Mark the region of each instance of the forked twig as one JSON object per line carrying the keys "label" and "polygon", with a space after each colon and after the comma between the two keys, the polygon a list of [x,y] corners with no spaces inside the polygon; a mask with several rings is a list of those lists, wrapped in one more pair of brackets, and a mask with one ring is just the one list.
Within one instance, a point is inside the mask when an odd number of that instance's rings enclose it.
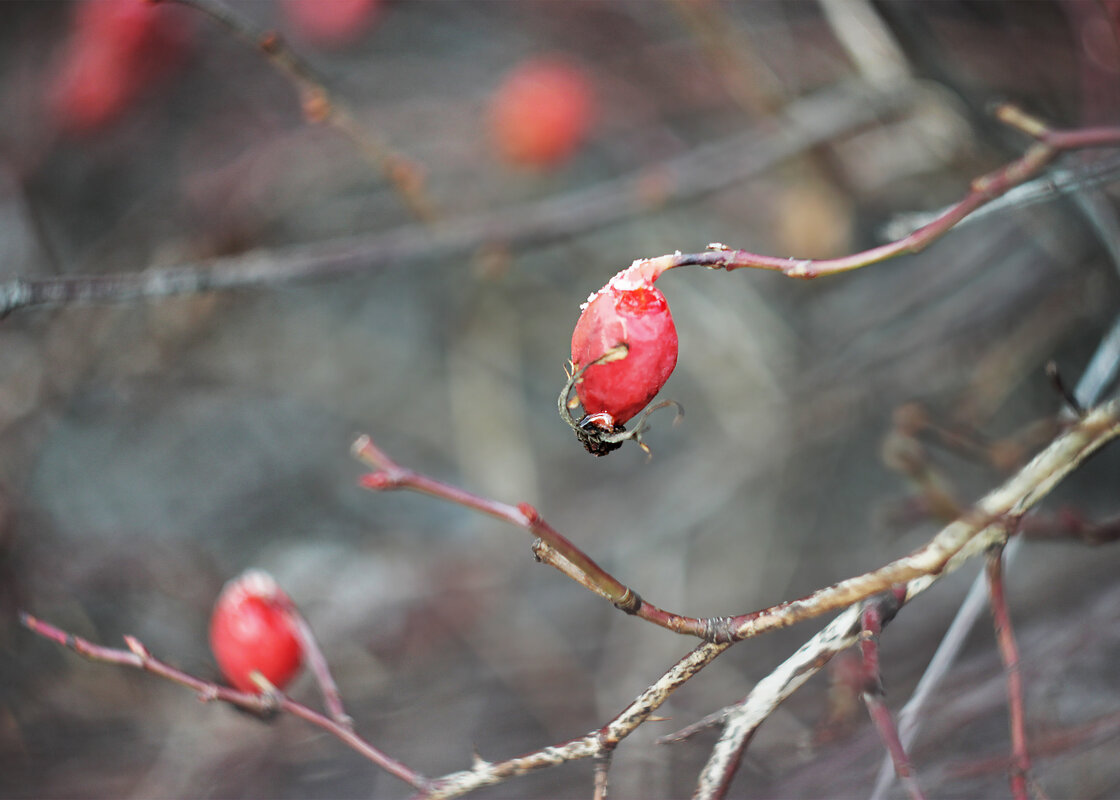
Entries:
{"label": "forked twig", "polygon": [[703,638],[705,620],[678,615],[659,608],[643,600],[639,595],[601,567],[577,546],[549,525],[535,508],[525,502],[515,506],[482,497],[403,467],[396,463],[366,436],[360,436],[352,446],[352,454],[376,472],[362,476],[359,482],[365,488],[377,491],[405,489],[433,496],[491,516],[523,529],[538,537],[539,543],[534,545],[534,554],[538,560],[559,570],[623,611],[675,632],[689,634]]}
{"label": "forked twig", "polygon": [[68,633],[25,612],[20,612],[20,623],[33,633],[63,646],[88,659],[143,670],[195,691],[199,699],[205,702],[220,701],[262,715],[283,712],[300,718],[320,728],[341,741],[380,768],[418,790],[425,791],[431,783],[427,778],[386,754],[356,734],[351,727],[328,717],[278,692],[260,693],[247,693],[197,678],[153,657],[135,637],[124,636],[128,650],[102,646]]}
{"label": "forked twig", "polygon": [[510,778],[571,761],[589,758],[605,759],[619,743],[645,722],[669,697],[674,691],[689,680],[728,648],[730,644],[702,643],[685,656],[643,692],[624,710],[604,726],[578,738],[507,760],[493,763],[477,759],[471,768],[432,780],[429,789],[416,795],[416,799],[436,800],[457,797],[480,788],[496,784]]}
{"label": "forked twig", "polygon": [[[703,642],[639,695],[631,705],[603,727],[573,740],[494,764],[479,759],[470,769],[430,780],[382,753],[342,724],[284,696],[247,694],[195,678],[151,657],[137,640],[128,637],[129,651],[102,647],[66,633],[25,614],[21,618],[27,628],[88,658],[142,669],[195,690],[203,700],[219,700],[258,712],[280,710],[299,717],[327,731],[383,769],[417,789],[420,797],[453,797],[539,769],[582,758],[606,758],[618,743],[644,722],[675,690],[732,645],[730,640]],[[1113,401],[1090,412],[1044,450],[1014,478],[979,503],[971,515],[946,528],[920,555],[951,535],[964,541],[955,553],[942,562],[939,569],[910,580],[899,602],[909,601],[969,556],[1007,538],[1007,511],[1002,522],[981,512],[1006,502],[1012,511],[1030,506],[1105,442],[1120,434],[1120,401]],[[725,712],[725,728],[698,783],[697,797],[723,797],[751,735],[773,710],[836,653],[854,643],[860,629],[861,608],[854,604],[757,685],[747,698]],[[592,584],[606,596],[612,594],[625,610],[635,606],[634,593],[600,570],[577,548],[545,524],[530,506],[514,507],[486,500],[399,467],[364,437],[355,442],[355,454],[379,471],[364,479],[373,488],[408,488],[432,494],[511,522],[541,536],[549,547],[559,544],[570,568],[604,582]],[[769,622],[748,635],[781,626],[787,614],[807,618],[827,610],[827,602],[812,608],[807,603],[808,599],[767,610]],[[691,624],[701,623],[706,634],[713,630],[713,620],[686,620]]]}
{"label": "forked twig", "polygon": [[[682,658],[608,723],[580,737],[500,762],[489,762],[477,757],[470,769],[430,779],[385,754],[357,735],[353,730],[278,692],[263,694],[242,692],[194,677],[153,657],[136,638],[126,635],[127,650],[100,646],[66,632],[29,614],[21,612],[20,621],[28,630],[92,660],[140,669],[191,689],[205,702],[220,701],[263,715],[279,712],[292,714],[326,731],[384,770],[416,789],[416,798],[451,798],[522,775],[570,761],[591,758],[606,762],[617,745],[641,725],[681,686],[727,649],[731,644],[702,643]],[[603,786],[605,792],[605,772],[603,768]]]}
{"label": "forked twig", "polygon": [[1088,412],[1000,487],[989,493],[958,519],[944,528],[925,546],[878,569],[844,580],[803,597],[750,613],[727,617],[695,618],[667,611],[651,604],[596,563],[576,545],[549,525],[535,508],[525,503],[515,506],[482,497],[398,465],[365,435],[353,443],[352,454],[376,471],[362,477],[359,484],[374,491],[406,489],[430,495],[487,514],[535,534],[549,549],[535,548],[537,557],[606,599],[621,610],[669,630],[715,642],[738,641],[848,607],[907,582],[912,592],[920,579],[932,581],[951,573],[972,557],[1005,540],[1020,517],[1094,452],[1120,434],[1120,398]]}
{"label": "forked twig", "polygon": [[[1100,447],[1120,434],[1120,400],[1113,400],[1093,410],[1039,454],[1016,475],[977,503],[970,512],[946,528],[925,548],[878,571],[820,591],[798,603],[812,605],[812,598],[830,598],[838,588],[842,594],[855,588],[856,584],[877,585],[866,578],[901,572],[896,566],[939,549],[938,540],[963,539],[965,543],[938,569],[914,578],[906,584],[904,602],[908,602],[960,565],[964,560],[1004,541],[1013,528],[1013,519],[1042,497]],[[855,643],[860,629],[860,606],[851,604],[837,618],[755,686],[747,697],[662,740],[677,741],[715,723],[725,727],[699,778],[694,798],[724,798],[746,747],[757,728],[785,700],[837,653]],[[783,618],[792,606],[785,604],[761,613],[768,622],[754,634],[790,623]],[[1001,522],[985,522],[984,509],[1007,508]],[[797,619],[805,619],[798,610]]]}

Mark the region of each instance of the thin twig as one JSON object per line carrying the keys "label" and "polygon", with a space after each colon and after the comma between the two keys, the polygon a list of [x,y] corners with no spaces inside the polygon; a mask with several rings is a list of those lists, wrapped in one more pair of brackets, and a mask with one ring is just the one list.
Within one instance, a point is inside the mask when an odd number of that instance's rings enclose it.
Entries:
{"label": "thin twig", "polygon": [[540,544],[534,546],[534,555],[540,561],[556,568],[625,612],[672,631],[704,638],[706,620],[684,616],[665,611],[643,600],[639,595],[601,567],[577,546],[549,525],[535,508],[526,503],[514,506],[479,496],[400,466],[390,458],[364,434],[352,445],[352,454],[375,471],[360,478],[360,486],[376,491],[405,489],[429,495],[488,515],[523,529],[538,537]]}
{"label": "thin twig", "polygon": [[[1079,199],[1086,190],[1093,190],[1116,181],[1120,176],[1120,159],[1113,156],[1069,168],[1053,168],[1044,175],[1015,187],[962,220],[957,227],[969,226],[987,219],[992,215],[1020,209],[1047,202],[1069,194]],[[947,212],[947,207],[932,211],[898,213],[881,227],[881,235],[884,240],[901,239]]]}
{"label": "thin twig", "polygon": [[[1120,434],[1120,401],[1114,400],[1090,412],[1087,417],[1057,439],[1000,488],[990,493],[961,519],[944,529],[928,546],[893,564],[899,565],[931,551],[942,537],[959,537],[967,540],[940,570],[934,569],[907,582],[905,599],[907,603],[971,557],[1006,539],[1010,520],[1042,497],[1100,446]],[[709,800],[725,797],[746,746],[757,729],[778,705],[828,662],[831,657],[855,642],[859,630],[860,606],[851,604],[832,623],[805,644],[790,658],[756,685],[747,698],[705,719],[718,719],[725,727],[700,775],[694,797]],[[765,619],[770,620],[764,628],[781,627],[790,605],[775,607]],[[984,510],[998,507],[1008,508],[1002,524],[984,524]],[[806,598],[827,598],[847,581]],[[877,574],[898,574],[903,572],[890,564]],[[864,581],[873,572],[852,581]]]}
{"label": "thin twig", "polygon": [[863,661],[864,684],[862,696],[871,718],[892,759],[897,774],[913,800],[924,800],[924,795],[916,779],[910,759],[900,739],[897,726],[885,702],[879,655],[879,639],[883,629],[900,607],[898,602],[905,597],[905,587],[898,587],[902,590],[864,605],[861,615],[860,649]]}
{"label": "thin twig", "polygon": [[848,606],[892,587],[925,575],[944,575],[956,569],[968,559],[998,542],[1006,540],[1008,524],[1021,516],[1097,450],[1120,434],[1120,400],[1113,400],[1093,410],[1062,434],[1001,486],[988,494],[957,520],[942,529],[927,545],[877,570],[846,580],[802,598],[749,614],[733,617],[714,627],[717,637],[747,638]]}
{"label": "thin twig", "polygon": [[504,761],[491,763],[477,758],[470,769],[433,779],[428,790],[415,795],[426,800],[439,800],[461,796],[477,789],[503,782],[507,779],[571,761],[589,758],[603,758],[636,729],[676,690],[727,649],[731,644],[703,643],[690,652],[636,698],[626,709],[604,726],[581,737]]}
{"label": "thin twig", "polygon": [[[976,620],[982,612],[986,592],[985,578],[982,573],[975,580],[910,698],[899,714],[899,728],[904,745],[909,746],[917,734],[921,711],[957,656]],[[1104,335],[1074,389],[1075,404],[1084,407],[1095,405],[1116,379],[1120,364],[1120,317],[1116,317],[1109,331]],[[1120,271],[1120,248],[1113,235],[1120,227],[1114,215],[1105,216],[1099,203],[1094,203],[1088,217],[1103,245],[1112,258],[1114,268]],[[880,768],[870,800],[883,800],[893,779],[890,761],[886,759]],[[1004,550],[1004,562],[1009,566],[1023,546],[1025,534],[1012,539]],[[1093,532],[1088,530],[1086,543],[1093,544],[1113,541],[1113,532],[1120,533],[1120,526],[1115,529],[1107,522],[1100,530],[1102,537],[1099,542],[1092,538]],[[1033,533],[1035,529],[1029,514],[1020,524],[1023,531]]]}
{"label": "thin twig", "polygon": [[757,684],[745,698],[719,712],[724,729],[698,779],[694,797],[708,800],[724,797],[737,770],[746,747],[757,729],[785,699],[789,697],[826,664],[837,653],[857,642],[860,622],[860,607],[852,606],[842,613]]}
{"label": "thin twig", "polygon": [[1033,515],[1021,521],[1019,536],[1029,540],[1074,541],[1090,546],[1099,546],[1113,543],[1120,540],[1120,516],[1115,516],[1100,522],[1090,521],[1073,509],[1063,509],[1054,515]]}
{"label": "thin twig", "polygon": [[263,694],[242,692],[194,677],[153,657],[135,637],[125,636],[127,650],[102,646],[68,633],[25,612],[20,612],[21,624],[34,633],[69,649],[87,659],[140,669],[195,691],[203,702],[219,701],[263,715],[281,711],[298,717],[320,728],[341,741],[380,768],[420,791],[425,791],[431,782],[422,775],[384,753],[359,736],[350,728],[278,692]]}
{"label": "thin twig", "polygon": [[201,12],[262,53],[272,65],[292,83],[299,94],[304,115],[310,122],[330,124],[349,139],[368,162],[381,172],[416,218],[427,223],[435,221],[437,213],[424,188],[423,171],[419,164],[398,152],[356,120],[348,106],[332,94],[316,71],[282,40],[276,32],[260,32],[245,18],[231,8],[214,0],[164,0],[187,6]]}
{"label": "thin twig", "polygon": [[323,697],[324,704],[334,721],[345,728],[353,729],[353,720],[345,711],[340,692],[331,672],[327,661],[309,624],[298,610],[294,611],[307,662]]}
{"label": "thin twig", "polygon": [[638,261],[644,273],[655,277],[665,270],[686,266],[702,266],[730,271],[743,268],[752,268],[775,271],[792,278],[808,279],[845,272],[887,260],[898,256],[920,252],[978,209],[1039,174],[1062,153],[1078,149],[1120,146],[1120,127],[1106,127],[1061,131],[1052,130],[1039,120],[1012,106],[1004,104],[996,110],[997,118],[1031,136],[1035,141],[1020,158],[973,180],[964,198],[948,208],[922,227],[898,239],[861,252],[830,259],[803,259],[762,255],[717,244],[707,252],[686,254],[676,253]]}
{"label": "thin twig", "polygon": [[1002,547],[996,547],[989,553],[986,570],[991,608],[998,649],[1006,671],[1011,743],[1011,766],[1009,776],[1012,793],[1016,800],[1028,800],[1027,788],[1031,763],[1027,747],[1021,666],[1017,647],[1004,592],[1002,561]]}

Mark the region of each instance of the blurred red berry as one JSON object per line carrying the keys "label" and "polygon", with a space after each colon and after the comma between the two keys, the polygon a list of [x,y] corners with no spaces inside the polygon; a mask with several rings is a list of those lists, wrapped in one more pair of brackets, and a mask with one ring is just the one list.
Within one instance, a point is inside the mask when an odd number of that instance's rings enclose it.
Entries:
{"label": "blurred red berry", "polygon": [[190,17],[180,9],[141,0],[84,0],[75,6],[68,36],[48,86],[47,97],[52,114],[61,127],[72,132],[85,133],[104,127],[122,115],[144,90],[158,83],[182,64],[190,46],[191,34]]}
{"label": "blurred red berry", "polygon": [[585,411],[601,429],[610,430],[637,415],[662,388],[675,367],[678,353],[678,338],[668,304],[662,292],[653,285],[653,280],[635,266],[621,272],[587,301],[572,335],[571,358],[574,369],[579,370],[621,344],[628,346],[626,357],[589,367],[576,385],[577,395]]}
{"label": "blurred red berry", "polygon": [[120,52],[95,41],[85,41],[75,44],[68,50],[51,85],[49,99],[54,115],[67,130],[78,132],[92,131],[103,127],[123,113],[135,93],[135,80]]}
{"label": "blurred red berry", "polygon": [[260,570],[250,570],[226,584],[213,610],[210,627],[211,648],[221,671],[232,686],[243,692],[259,692],[260,688],[252,679],[253,672],[257,672],[280,690],[287,685],[299,670],[303,657],[303,646],[294,605],[272,577]]}
{"label": "blurred red berry", "polygon": [[288,27],[299,37],[316,46],[329,49],[346,47],[357,42],[375,22],[380,13],[382,0],[283,0],[281,7]]}
{"label": "blurred red berry", "polygon": [[491,134],[500,155],[513,164],[543,167],[554,166],[568,159],[585,140],[593,122],[595,111],[594,93],[589,80],[582,70],[564,61],[553,58],[538,58],[523,63],[509,73],[494,95],[490,109]]}

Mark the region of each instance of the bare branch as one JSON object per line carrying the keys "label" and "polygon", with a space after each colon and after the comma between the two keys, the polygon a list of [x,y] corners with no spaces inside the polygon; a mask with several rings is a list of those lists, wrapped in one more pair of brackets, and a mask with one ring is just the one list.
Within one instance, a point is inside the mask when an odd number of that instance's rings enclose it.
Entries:
{"label": "bare branch", "polygon": [[[877,571],[820,591],[802,601],[794,601],[751,616],[766,622],[750,636],[790,623],[784,617],[792,609],[800,620],[801,609],[808,613],[815,599],[831,601],[858,586],[877,585],[871,576],[905,572],[903,565],[912,559],[923,560],[931,549],[938,552],[951,538],[964,541],[940,567],[913,578],[906,585],[906,603],[971,557],[1006,539],[1011,520],[1036,502],[1103,444],[1120,434],[1120,401],[1114,400],[1094,410],[1054,442],[1001,487],[983,498],[970,513],[943,529],[926,547]],[[850,604],[844,612],[763,680],[742,701],[706,718],[705,722],[723,722],[724,730],[699,778],[694,797],[707,799],[724,797],[746,747],[758,726],[786,699],[838,652],[855,643],[860,626],[860,608]],[[676,740],[695,731],[695,725],[671,737]],[[999,508],[1007,508],[1002,517],[983,516]],[[986,523],[969,520],[1004,520]]]}
{"label": "bare branch", "polygon": [[743,753],[755,731],[781,703],[798,689],[836,654],[857,642],[861,610],[854,606],[847,609],[756,685],[743,700],[718,712],[726,726],[699,777],[694,798],[719,798],[724,796],[738,768]]}
{"label": "bare branch", "polygon": [[577,546],[549,525],[535,508],[525,503],[514,506],[479,496],[400,466],[389,458],[368,436],[362,436],[352,445],[352,453],[361,461],[377,471],[361,477],[360,486],[376,491],[404,489],[430,495],[488,515],[528,531],[540,540],[533,548],[536,559],[552,566],[610,602],[620,610],[672,631],[705,638],[708,621],[667,612],[643,600],[640,596],[601,567]]}
{"label": "bare branch", "polygon": [[699,266],[730,271],[743,268],[754,268],[779,272],[787,277],[807,279],[844,272],[884,261],[898,256],[920,252],[978,209],[1038,175],[1062,153],[1076,149],[1120,146],[1120,127],[1090,128],[1066,131],[1051,130],[1035,118],[1010,105],[998,107],[996,114],[1000,120],[1021,130],[1036,139],[1020,158],[973,180],[964,198],[918,229],[896,240],[861,252],[830,259],[803,259],[768,256],[718,245],[706,252],[686,254],[677,253],[638,261],[653,274],[684,266]]}
{"label": "bare branch", "polygon": [[1006,541],[1010,529],[1022,515],[1101,446],[1120,434],[1120,400],[1115,400],[1091,411],[1055,440],[1002,486],[989,493],[958,519],[944,528],[925,546],[878,569],[834,584],[810,595],[747,614],[729,617],[695,618],[666,611],[646,601],[595,562],[577,546],[546,523],[537,510],[527,504],[515,506],[487,499],[405,468],[395,463],[365,435],[351,446],[355,456],[377,471],[362,477],[360,485],[375,491],[406,489],[430,495],[484,513],[537,535],[549,548],[535,547],[535,556],[601,596],[625,612],[672,631],[717,642],[739,641],[855,604],[907,581],[911,592],[919,591],[935,580],[957,569],[962,563],[995,544]]}
{"label": "bare branch", "polygon": [[416,797],[431,800],[457,797],[483,787],[496,784],[510,778],[571,761],[589,758],[605,758],[625,738],[644,722],[670,695],[728,648],[730,644],[703,643],[690,652],[634,700],[625,710],[604,726],[581,737],[504,761],[491,763],[478,759],[470,769],[433,779],[429,790],[420,792]]}
{"label": "bare branch", "polygon": [[82,304],[129,302],[183,294],[275,285],[294,281],[315,280],[377,270],[470,252],[490,242],[524,247],[550,242],[597,229],[650,211],[650,182],[661,187],[658,204],[700,196],[739,183],[815,146],[853,132],[886,114],[906,107],[910,100],[902,93],[883,94],[858,84],[841,84],[792,102],[782,113],[721,142],[701,147],[680,157],[652,165],[627,176],[542,201],[454,220],[442,220],[437,226],[412,225],[385,232],[270,250],[260,250],[229,257],[159,269],[101,275],[71,275],[48,278],[15,278],[0,283],[0,317],[19,309]]}
{"label": "bare branch", "polygon": [[1120,434],[1120,400],[1113,400],[1087,413],[1000,487],[989,493],[960,518],[944,528],[924,547],[879,569],[820,590],[806,597],[742,616],[730,618],[717,634],[736,639],[747,638],[851,605],[898,584],[923,577],[934,580],[956,569],[969,558],[1006,539],[1009,525],[1050,492],[1058,482],[1075,470],[1094,452]]}
{"label": "bare branch", "polygon": [[247,693],[194,677],[151,656],[145,647],[134,637],[126,636],[127,650],[100,646],[68,633],[25,612],[20,612],[21,624],[34,633],[69,649],[90,660],[131,667],[146,671],[195,691],[199,699],[205,702],[220,701],[265,716],[278,711],[291,714],[313,724],[341,741],[380,768],[422,792],[431,784],[427,778],[384,753],[359,736],[347,725],[341,724],[278,692],[262,693]]}
{"label": "bare branch", "polygon": [[293,607],[293,609],[309,667],[320,689],[325,705],[334,721],[345,728],[353,729],[353,722],[345,710],[339,690],[331,672],[327,661],[310,626],[300,612]]}

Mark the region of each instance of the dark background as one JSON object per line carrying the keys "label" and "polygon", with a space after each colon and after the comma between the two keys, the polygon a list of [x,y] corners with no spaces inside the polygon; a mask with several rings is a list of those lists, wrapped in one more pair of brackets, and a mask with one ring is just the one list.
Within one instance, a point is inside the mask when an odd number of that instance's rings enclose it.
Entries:
{"label": "dark background", "polygon": [[[342,277],[127,304],[18,311],[0,325],[0,797],[402,797],[408,791],[338,742],[290,717],[266,724],[139,672],[86,662],[18,628],[17,607],[105,645],[133,633],[156,655],[204,678],[218,679],[205,638],[210,607],[224,582],[251,565],[269,570],[300,606],[317,633],[361,734],[428,776],[554,744],[603,724],[693,645],[627,616],[532,559],[526,532],[426,497],[362,492],[348,446],[366,431],[399,462],[497,500],[534,503],[551,523],[654,604],[695,616],[744,613],[875,567],[924,543],[940,524],[901,513],[913,489],[879,457],[895,409],[916,401],[941,425],[991,440],[1009,436],[1061,407],[1042,369],[1053,358],[1074,383],[1117,313],[1117,266],[1077,205],[1067,199],[992,215],[949,235],[920,255],[805,284],[767,273],[678,270],[661,279],[681,336],[680,364],[662,393],[688,409],[680,425],[655,415],[649,462],[635,446],[598,460],[584,453],[554,410],[580,302],[633,259],[720,243],[778,255],[831,256],[873,245],[894,213],[935,209],[964,195],[970,179],[1017,156],[1028,142],[989,120],[986,104],[1007,98],[1065,128],[1120,120],[1120,61],[1106,3],[899,2],[874,5],[905,57],[908,102],[744,181],[683,199],[657,165],[745,133],[781,130],[780,110],[845,81],[868,84],[816,3],[395,1],[357,44],[337,51],[291,40],[369,127],[425,167],[430,195],[447,221],[514,212],[647,169],[653,189],[642,199],[620,195],[617,220],[527,244],[521,231],[389,264],[374,243],[366,265]],[[70,4],[0,3],[0,277],[123,272],[416,226],[390,187],[334,129],[305,122],[293,88],[257,53],[195,13],[190,61],[103,129],[78,137],[57,130],[44,108],[45,86],[67,40]],[[1117,549],[1031,542],[1007,578],[1011,608],[1021,642],[1037,780],[1049,797],[1107,797],[1119,793],[1120,629]],[[866,797],[883,752],[861,708],[843,725],[827,726],[828,680],[819,676],[762,725],[731,794],[744,797]],[[921,783],[935,797],[1007,796],[1001,757],[1009,753],[1003,675],[985,619],[929,711],[913,754]],[[739,698],[824,623],[816,621],[739,645],[696,678],[618,749],[611,772],[615,797],[687,797],[715,733],[666,747],[652,740]],[[599,119],[585,147],[559,169],[530,171],[502,163],[487,137],[486,106],[505,73],[524,58],[558,52],[585,67],[598,93]],[[883,639],[888,703],[903,704],[976,571],[969,566],[905,608]],[[1044,505],[1101,517],[1116,513],[1117,452],[1107,451],[1078,472]],[[588,797],[591,765],[577,762],[477,793],[480,797]],[[1007,471],[930,446],[931,459],[962,502],[998,484]],[[234,6],[262,26],[285,26],[277,6],[263,0]],[[318,702],[306,675],[290,688],[295,698]],[[1105,185],[1096,199],[1112,215],[1116,191]]]}

